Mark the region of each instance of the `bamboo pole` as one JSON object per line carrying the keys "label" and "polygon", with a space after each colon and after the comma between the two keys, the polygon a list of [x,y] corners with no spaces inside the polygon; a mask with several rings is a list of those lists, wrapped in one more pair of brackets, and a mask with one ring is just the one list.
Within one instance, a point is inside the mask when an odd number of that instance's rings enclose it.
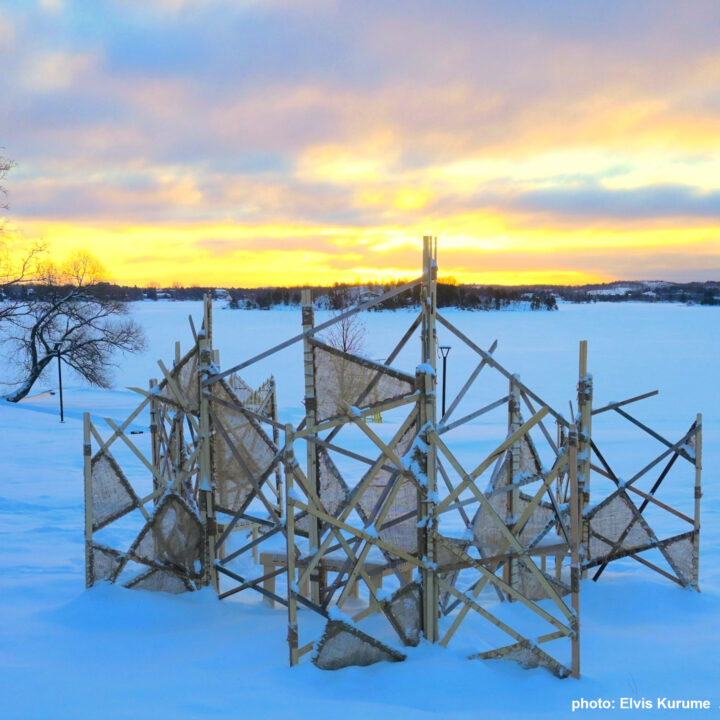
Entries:
{"label": "bamboo pole", "polygon": [[[520,473],[523,436],[516,439],[508,449],[509,461],[506,468],[506,483],[511,488],[506,494],[506,523],[511,527],[516,521],[516,516],[519,506],[519,489],[516,482]],[[513,435],[522,424],[520,413],[520,392],[518,384],[519,376],[514,374],[509,384],[508,419],[508,435]],[[509,559],[505,564],[503,568],[504,579],[507,584],[513,587],[519,587],[519,568],[517,560]],[[512,601],[512,596],[508,596],[508,600]]]}
{"label": "bamboo pole", "polygon": [[[317,419],[317,401],[315,381],[315,363],[313,346],[310,341],[310,337],[314,324],[314,312],[310,288],[303,288],[301,292],[303,341],[304,374],[305,400],[305,425],[310,438],[318,436],[315,430]],[[306,442],[306,460],[307,464],[306,477],[309,485],[315,493],[320,494],[317,453],[318,449],[314,442]],[[312,602],[320,605],[323,588],[321,588],[323,574],[320,567],[316,567],[310,574],[310,594]],[[316,517],[312,516],[309,519],[309,550],[311,555],[317,552],[319,545],[320,527]]]}
{"label": "bamboo pole", "polygon": [[[577,388],[578,417],[575,421],[577,425],[577,437],[578,441],[577,454],[579,465],[577,469],[577,479],[581,513],[583,513],[590,501],[591,450],[592,430],[592,413],[593,383],[592,376],[588,374],[588,340],[581,340],[579,347],[579,376]],[[588,524],[583,534],[584,546],[589,547]],[[587,577],[587,571],[583,571],[583,577]]]}
{"label": "bamboo pole", "polygon": [[212,348],[213,342],[213,326],[212,303],[212,295],[209,293],[205,293],[203,300],[203,325],[205,332],[205,336],[210,348]]}
{"label": "bamboo pole", "polygon": [[91,435],[90,425],[91,423],[90,414],[86,412],[83,415],[83,457],[84,479],[85,525],[84,531],[85,539],[86,588],[92,587],[94,583],[93,556],[92,546],[93,526],[92,497],[92,479],[91,462],[92,458]]}
{"label": "bamboo pole", "polygon": [[422,392],[419,404],[419,418],[420,432],[426,448],[421,459],[425,468],[427,481],[423,492],[419,493],[419,553],[424,562],[421,572],[422,584],[423,628],[426,639],[434,644],[438,639],[439,592],[435,570],[437,557],[435,535],[437,528],[436,500],[437,476],[436,470],[437,448],[427,431],[434,431],[437,425],[436,408],[436,366],[437,344],[436,318],[437,308],[437,239],[431,236],[423,236],[423,283],[421,287],[422,321],[421,339],[423,372],[418,374],[418,389]]}
{"label": "bamboo pole", "polygon": [[[279,448],[280,437],[278,417],[277,388],[274,376],[270,376],[270,391],[271,395],[270,412],[270,418],[272,421],[272,438],[275,445]],[[284,517],[284,505],[282,481],[282,474],[278,463],[275,470],[275,494],[277,499],[278,509],[278,514],[281,518]]]}
{"label": "bamboo pole", "polygon": [[297,598],[298,587],[296,583],[295,572],[295,510],[293,498],[294,483],[293,468],[295,461],[293,450],[293,427],[289,423],[285,427],[284,463],[285,481],[286,535],[288,629],[287,638],[289,649],[289,660],[291,667],[299,662],[298,643]]}
{"label": "bamboo pole", "polygon": [[[436,313],[436,319],[482,358],[486,360],[487,364],[495,369],[503,375],[509,380],[512,378],[512,373],[494,359],[492,355],[482,349],[439,313]],[[561,415],[546,403],[529,388],[521,383],[518,383],[522,392],[523,392],[533,399],[541,406],[547,407],[548,410],[558,422],[568,426],[568,421]]]}
{"label": "bamboo pole", "polygon": [[694,512],[694,524],[693,561],[694,574],[693,578],[695,589],[700,591],[699,584],[700,539],[702,486],[701,482],[702,470],[702,414],[698,413],[696,418],[695,467]]}
{"label": "bamboo pole", "polygon": [[[452,414],[473,383],[487,363],[483,358],[470,375],[463,386],[450,405],[440,421],[440,425],[445,425]],[[497,347],[498,341],[494,340],[487,353],[491,355]]]}
{"label": "bamboo pole", "polygon": [[161,455],[159,445],[158,422],[158,402],[154,394],[154,390],[157,385],[157,379],[151,379],[149,382],[149,393],[152,397],[150,404],[150,423],[151,445],[151,454],[152,464],[157,467],[160,467],[160,463]]}
{"label": "bamboo pole", "polygon": [[205,531],[205,556],[203,560],[203,584],[213,586],[219,593],[219,579],[215,564],[216,558],[215,540],[216,536],[216,522],[214,509],[210,414],[210,390],[204,387],[204,382],[210,374],[212,365],[212,348],[210,342],[212,312],[206,295],[204,301],[204,313],[203,332],[198,335],[198,384],[199,406],[199,426],[198,441],[200,445],[199,459],[198,492],[199,507]]}
{"label": "bamboo pole", "polygon": [[570,539],[571,561],[570,573],[571,599],[574,616],[570,621],[574,634],[572,638],[572,676],[578,680],[580,676],[580,591],[581,569],[580,546],[582,529],[581,524],[581,501],[578,484],[578,463],[577,459],[578,437],[575,425],[570,427],[568,446],[569,455],[568,462],[569,472],[570,514]]}
{"label": "bamboo pole", "polygon": [[[422,282],[422,277],[394,288],[378,297],[355,306],[313,328],[311,336],[357,313],[375,306],[413,288]],[[237,365],[209,377],[205,384],[210,384],[239,371],[307,337],[303,332]]]}

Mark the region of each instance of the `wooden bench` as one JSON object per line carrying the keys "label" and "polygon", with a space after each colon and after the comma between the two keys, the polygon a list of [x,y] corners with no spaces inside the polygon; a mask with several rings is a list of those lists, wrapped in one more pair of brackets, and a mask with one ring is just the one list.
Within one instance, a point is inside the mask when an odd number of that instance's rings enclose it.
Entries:
{"label": "wooden bench", "polygon": [[[413,565],[409,563],[402,563],[394,568],[386,563],[375,563],[366,561],[362,564],[366,572],[371,579],[376,581],[375,590],[382,588],[384,577],[395,574],[395,569],[399,572],[405,584],[412,580]],[[276,585],[274,571],[279,568],[287,568],[287,558],[285,553],[279,552],[265,552],[260,554],[260,563],[263,567],[263,576],[269,576],[263,582],[263,589],[275,593]],[[322,558],[319,564],[322,585],[327,587],[327,581],[328,573],[333,572],[338,573],[343,571],[348,559],[344,557],[327,557]],[[349,591],[351,597],[359,598],[359,590],[357,581],[355,581]],[[300,588],[300,593],[307,597],[309,593],[309,581],[305,580]],[[298,560],[295,566],[300,572],[309,566],[307,560]],[[274,606],[274,602],[268,598],[269,605]]]}

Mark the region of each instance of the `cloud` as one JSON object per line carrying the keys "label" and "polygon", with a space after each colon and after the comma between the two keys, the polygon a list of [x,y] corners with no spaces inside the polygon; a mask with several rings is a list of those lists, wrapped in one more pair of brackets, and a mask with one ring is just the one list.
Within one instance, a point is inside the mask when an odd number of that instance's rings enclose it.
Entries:
{"label": "cloud", "polygon": [[85,53],[72,53],[61,51],[41,53],[29,59],[26,65],[24,75],[21,80],[28,91],[42,93],[60,91],[69,89],[88,75],[88,71],[92,69],[95,63],[95,59],[93,55]]}
{"label": "cloud", "polygon": [[13,47],[15,38],[15,26],[11,20],[0,11],[0,46],[7,48]]}
{"label": "cloud", "polygon": [[713,219],[720,221],[720,191],[704,192],[692,187],[673,185],[663,185],[624,190],[609,190],[597,187],[574,189],[547,189],[521,194],[511,204],[524,210],[558,215],[585,216],[610,219],[621,218],[646,219],[667,218]]}
{"label": "cloud", "polygon": [[[686,229],[717,228],[720,189],[720,55],[716,37],[720,8],[716,3],[687,2],[679,14],[674,0],[590,3],[555,0],[540,4],[517,0],[440,4],[430,0],[218,2],[171,0],[71,4],[9,0],[0,16],[0,38],[15,36],[13,51],[0,44],[5,64],[0,86],[8,111],[0,117],[0,141],[20,164],[11,184],[13,210],[19,220],[73,223],[77,231],[112,224],[202,229],[189,243],[194,252],[239,253],[244,246],[213,231],[218,226],[285,228],[286,239],[258,231],[251,251],[306,248],[329,276],[332,268],[403,270],[414,263],[386,253],[408,252],[414,237],[428,227],[447,237],[452,247],[521,248],[531,242],[546,248],[569,247],[571,236],[593,248],[605,240],[613,249],[630,230],[636,243],[666,247]],[[594,273],[620,272],[620,264],[597,257]],[[472,252],[466,259],[480,269],[484,260]],[[143,243],[155,243],[148,229]]]}
{"label": "cloud", "polygon": [[42,10],[48,13],[52,14],[61,12],[65,9],[66,5],[65,0],[40,0],[40,6]]}

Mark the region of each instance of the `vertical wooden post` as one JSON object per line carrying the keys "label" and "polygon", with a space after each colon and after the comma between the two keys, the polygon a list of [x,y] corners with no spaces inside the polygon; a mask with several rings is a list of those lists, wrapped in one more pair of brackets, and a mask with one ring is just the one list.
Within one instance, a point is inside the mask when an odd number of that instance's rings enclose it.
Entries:
{"label": "vertical wooden post", "polygon": [[292,497],[294,480],[293,475],[293,466],[295,461],[293,449],[293,428],[291,424],[285,424],[285,440],[283,461],[285,474],[286,541],[287,576],[288,618],[288,629],[287,638],[289,649],[289,660],[291,666],[297,665],[299,659],[298,654],[297,594],[299,590],[297,585],[295,561],[295,533],[294,516],[295,510]]}
{"label": "vertical wooden post", "polygon": [[[170,427],[168,431],[168,444],[166,450],[167,456],[175,478],[183,471],[185,462],[184,425],[184,414],[182,410],[177,409],[170,423]],[[181,343],[176,341],[174,347],[174,354],[173,367],[177,367],[182,359],[181,348]],[[167,406],[164,413],[167,417]],[[173,482],[174,478],[169,478],[170,482]]]}
{"label": "vertical wooden post", "polygon": [[693,580],[696,591],[700,591],[699,582],[700,540],[701,517],[700,519],[702,491],[701,479],[702,471],[702,414],[698,413],[696,419],[696,423],[697,431],[695,437],[695,478],[694,501],[694,526],[693,559],[694,575]]}
{"label": "vertical wooden post", "polygon": [[[282,476],[279,464],[275,470],[275,480],[276,484],[275,493],[277,500],[278,515],[280,518],[284,517],[284,504],[282,480]],[[271,418],[276,424],[278,421],[277,388],[274,376],[270,376],[270,381],[271,403],[270,408]],[[279,448],[280,438],[279,428],[276,425],[272,425],[272,435],[274,444]]]}
{"label": "vertical wooden post", "polygon": [[[590,501],[591,450],[592,422],[593,378],[588,372],[588,342],[584,339],[580,342],[579,363],[579,378],[577,388],[578,420],[573,419],[573,423],[578,423],[577,431],[578,437],[578,488],[580,495],[580,506],[583,512]],[[589,537],[587,529],[583,533],[583,541],[586,547],[589,546]],[[582,575],[587,576],[587,570]]]}
{"label": "vertical wooden post", "polygon": [[572,601],[572,607],[574,615],[571,623],[574,634],[572,638],[572,675],[575,679],[580,677],[580,591],[581,569],[580,554],[581,530],[581,506],[582,500],[579,493],[577,452],[578,446],[578,435],[575,425],[572,425],[569,432],[568,445],[570,512],[570,547],[571,555],[570,578]]}
{"label": "vertical wooden post", "polygon": [[[305,419],[307,431],[313,431],[316,425],[317,417],[317,403],[315,381],[315,365],[313,348],[309,341],[309,334],[303,340],[304,359],[305,405]],[[312,441],[316,434],[307,437],[306,447],[307,451],[307,465],[306,474],[309,485],[319,496],[320,490],[318,472],[317,451],[318,445]],[[310,331],[314,325],[314,312],[310,288],[303,288],[301,292],[302,312],[302,327],[304,332]],[[321,604],[321,596],[322,568],[320,562],[310,574],[310,592],[312,601],[317,604]],[[319,520],[313,515],[309,515],[309,554],[313,554],[319,549]]]}
{"label": "vertical wooden post", "polygon": [[207,333],[211,326],[212,311],[206,295],[204,305],[204,328],[198,335],[198,384],[199,406],[199,434],[198,441],[200,442],[198,492],[199,507],[205,530],[205,556],[203,564],[203,585],[211,585],[219,592],[218,576],[215,565],[216,555],[215,540],[217,531],[214,504],[214,489],[212,467],[211,436],[209,405],[210,389],[203,386],[203,381],[211,375],[212,349]]}
{"label": "vertical wooden post", "polygon": [[428,429],[435,429],[437,421],[436,412],[436,363],[437,345],[436,322],[437,298],[437,241],[433,236],[423,236],[423,281],[421,293],[422,317],[422,356],[423,372],[419,374],[421,395],[419,409],[420,433],[427,445],[426,464],[427,486],[420,497],[421,539],[419,550],[423,557],[424,565],[421,571],[423,594],[423,627],[426,639],[433,644],[438,641],[438,623],[439,601],[435,571],[437,559],[434,534],[437,530],[437,519],[435,514],[437,481],[436,472],[436,447],[427,434]]}
{"label": "vertical wooden post", "polygon": [[92,454],[90,421],[90,414],[86,412],[83,415],[83,458],[84,480],[85,525],[84,529],[85,543],[86,588],[92,587],[94,583],[93,558],[92,542],[93,536],[92,478],[92,471],[91,466]]}
{"label": "vertical wooden post", "polygon": [[[556,484],[556,501],[559,506],[569,501],[569,479],[567,480],[568,486],[563,485],[565,479],[563,473],[559,472],[557,477]],[[566,442],[564,425],[556,420],[557,434],[557,447],[562,452],[565,447]],[[556,555],[554,558],[554,569],[556,578],[561,580],[562,574],[562,570],[563,556]],[[556,523],[556,530],[559,536],[561,531],[558,523]]]}
{"label": "vertical wooden post", "polygon": [[[519,511],[519,489],[517,485],[521,470],[522,444],[522,438],[509,446],[509,460],[506,471],[506,484],[512,488],[506,492],[506,522],[509,528],[514,527]],[[519,375],[514,375],[509,384],[508,419],[508,435],[514,432],[521,426],[520,399],[520,392],[516,381],[519,380]],[[504,579],[511,587],[519,588],[519,566],[516,560],[510,559],[505,564],[503,569]],[[508,595],[507,600],[512,601],[512,596]]]}
{"label": "vertical wooden post", "polygon": [[[151,446],[151,451],[152,465],[162,471],[161,466],[161,458],[159,445],[158,424],[158,402],[154,395],[154,391],[158,384],[157,379],[150,379],[149,384],[149,391],[152,397],[150,401],[150,424]],[[158,479],[153,475],[153,490],[158,491]]]}
{"label": "vertical wooden post", "polygon": [[206,293],[203,298],[203,327],[205,331],[205,336],[211,348],[213,344],[213,326],[212,303],[212,293]]}

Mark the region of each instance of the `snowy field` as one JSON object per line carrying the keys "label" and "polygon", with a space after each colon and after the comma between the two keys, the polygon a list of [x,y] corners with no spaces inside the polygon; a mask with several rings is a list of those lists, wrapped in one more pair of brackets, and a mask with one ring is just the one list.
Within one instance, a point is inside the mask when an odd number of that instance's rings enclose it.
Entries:
{"label": "snowy field", "polygon": [[[287,667],[286,612],[269,608],[254,593],[219,603],[211,589],[176,597],[104,585],[84,591],[82,455],[82,413],[89,410],[99,425],[106,416],[121,422],[137,404],[139,397],[124,387],[141,386],[158,375],[157,358],[171,359],[176,338],[188,348],[188,313],[199,319],[200,303],[135,303],[131,310],[149,334],[149,350],[122,362],[113,391],[89,390],[70,376],[65,376],[65,424],[58,423],[57,396],[32,397],[16,406],[0,404],[0,715],[6,719],[81,720],[88,718],[338,718],[485,718],[570,717],[572,700],[608,699],[622,716],[667,717],[683,711],[620,710],[621,699],[709,699],[711,710],[686,713],[720,717],[720,495],[718,487],[720,312],[717,308],[640,304],[562,305],[559,312],[467,312],[444,310],[445,315],[484,349],[498,338],[497,358],[563,414],[576,393],[579,339],[588,339],[596,407],[658,388],[661,394],[630,407],[631,412],[674,441],[683,436],[698,412],[703,412],[704,454],[700,594],[685,590],[629,559],[612,564],[597,583],[585,581],[581,593],[582,680],[558,680],[542,669],[526,671],[509,662],[468,661],[466,655],[479,649],[468,634],[446,649],[422,644],[403,662],[324,673],[307,662],[294,669]],[[221,365],[226,368],[300,331],[300,310],[230,311],[216,307],[215,346],[221,349]],[[606,412],[593,424],[623,475],[646,464],[663,449],[646,441],[619,416]],[[302,371],[300,347],[281,352],[271,368],[252,367],[242,377],[256,386],[272,371],[277,379],[281,419],[296,423],[302,415]],[[367,357],[382,358],[414,318],[412,312],[365,313]],[[440,344],[449,344],[448,402],[478,361],[471,352],[440,327]],[[482,418],[465,428],[460,443],[465,454],[494,446],[505,429]],[[692,474],[689,467],[669,480],[663,498],[692,515]],[[417,361],[417,342],[394,363],[412,372]],[[33,393],[54,386],[54,371]],[[488,389],[488,401],[503,394],[501,385]],[[477,384],[492,382],[483,372]]]}

